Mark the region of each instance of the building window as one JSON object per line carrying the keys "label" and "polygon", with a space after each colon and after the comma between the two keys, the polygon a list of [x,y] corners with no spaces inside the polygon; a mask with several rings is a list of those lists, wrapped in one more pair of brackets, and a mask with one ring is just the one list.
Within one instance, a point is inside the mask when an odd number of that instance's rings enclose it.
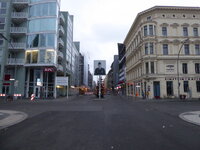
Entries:
{"label": "building window", "polygon": [[145,43],[145,55],[148,55],[148,43]]}
{"label": "building window", "polygon": [[198,34],[198,28],[193,28],[194,37],[195,35],[197,38]]}
{"label": "building window", "polygon": [[188,92],[189,90],[189,85],[188,81],[184,81],[184,92]]}
{"label": "building window", "polygon": [[163,44],[163,55],[168,55],[168,44]]}
{"label": "building window", "polygon": [[162,34],[163,36],[167,36],[167,27],[162,27]]}
{"label": "building window", "polygon": [[0,4],[0,8],[6,8],[7,7],[7,3],[5,2],[1,2]]}
{"label": "building window", "polygon": [[147,19],[149,22],[151,20],[151,16],[148,16]]}
{"label": "building window", "polygon": [[147,75],[149,72],[149,63],[147,61],[145,64],[146,72]]}
{"label": "building window", "polygon": [[149,25],[149,34],[150,36],[154,35],[153,32],[153,25]]}
{"label": "building window", "polygon": [[144,36],[147,36],[147,26],[144,26]]}
{"label": "building window", "polygon": [[184,44],[184,47],[185,55],[189,55],[190,54],[189,45],[190,44]]}
{"label": "building window", "polygon": [[150,54],[154,54],[154,47],[153,43],[150,43]]}
{"label": "building window", "polygon": [[155,73],[154,66],[154,62],[151,62],[151,73],[154,74]]}
{"label": "building window", "polygon": [[188,72],[187,63],[183,63],[182,66],[182,70],[183,74],[187,74]]}
{"label": "building window", "polygon": [[197,92],[200,92],[200,81],[196,81],[196,84]]}
{"label": "building window", "polygon": [[4,30],[5,24],[5,18],[2,18],[1,16],[0,21],[0,29],[3,30]]}
{"label": "building window", "polygon": [[199,44],[195,44],[195,53],[196,55],[200,55],[200,45]]}
{"label": "building window", "polygon": [[195,73],[200,74],[200,63],[195,63]]}
{"label": "building window", "polygon": [[2,15],[6,14],[6,9],[0,9],[0,14]]}
{"label": "building window", "polygon": [[188,36],[188,28],[187,27],[183,27],[183,36]]}

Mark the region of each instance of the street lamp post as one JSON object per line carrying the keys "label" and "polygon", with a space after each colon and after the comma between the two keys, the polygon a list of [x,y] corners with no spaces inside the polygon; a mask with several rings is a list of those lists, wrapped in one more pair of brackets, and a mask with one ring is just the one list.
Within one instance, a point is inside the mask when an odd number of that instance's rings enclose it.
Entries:
{"label": "street lamp post", "polygon": [[179,71],[179,61],[180,53],[184,44],[187,42],[188,42],[189,38],[188,38],[184,40],[180,48],[178,53],[177,64],[177,76],[178,80],[177,78],[178,82],[178,98],[180,98],[180,81],[179,74],[180,76]]}

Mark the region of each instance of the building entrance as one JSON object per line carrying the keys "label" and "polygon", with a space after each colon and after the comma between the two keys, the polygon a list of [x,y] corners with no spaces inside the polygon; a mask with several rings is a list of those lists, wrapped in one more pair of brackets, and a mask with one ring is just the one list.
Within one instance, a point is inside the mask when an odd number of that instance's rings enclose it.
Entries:
{"label": "building entrance", "polygon": [[167,96],[172,96],[173,94],[173,81],[168,81],[166,82],[167,90]]}
{"label": "building entrance", "polygon": [[153,81],[154,91],[154,97],[156,98],[160,98],[160,82],[159,81],[155,81],[154,83]]}

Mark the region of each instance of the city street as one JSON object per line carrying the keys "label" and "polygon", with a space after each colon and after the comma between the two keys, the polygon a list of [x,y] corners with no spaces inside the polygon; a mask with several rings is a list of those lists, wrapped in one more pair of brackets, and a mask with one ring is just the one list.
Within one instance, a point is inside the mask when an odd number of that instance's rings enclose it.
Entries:
{"label": "city street", "polygon": [[10,110],[23,112],[27,114],[28,118],[21,122],[12,126],[0,130],[0,149],[3,150],[113,150],[195,150],[200,150],[200,126],[182,120],[179,116],[182,113],[192,111],[200,111],[200,101],[160,100],[142,100],[118,96],[106,95],[103,100],[99,100],[93,95],[75,97],[68,100],[65,99],[51,100],[24,101],[24,100],[0,103],[0,110]]}

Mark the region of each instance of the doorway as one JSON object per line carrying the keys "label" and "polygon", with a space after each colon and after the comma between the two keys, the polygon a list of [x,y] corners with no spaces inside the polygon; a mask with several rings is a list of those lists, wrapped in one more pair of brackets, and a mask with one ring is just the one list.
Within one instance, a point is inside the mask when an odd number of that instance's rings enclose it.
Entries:
{"label": "doorway", "polygon": [[160,98],[160,82],[159,81],[155,81],[153,82],[154,90],[154,96],[156,99]]}
{"label": "doorway", "polygon": [[167,89],[167,96],[173,96],[173,81],[166,81]]}

